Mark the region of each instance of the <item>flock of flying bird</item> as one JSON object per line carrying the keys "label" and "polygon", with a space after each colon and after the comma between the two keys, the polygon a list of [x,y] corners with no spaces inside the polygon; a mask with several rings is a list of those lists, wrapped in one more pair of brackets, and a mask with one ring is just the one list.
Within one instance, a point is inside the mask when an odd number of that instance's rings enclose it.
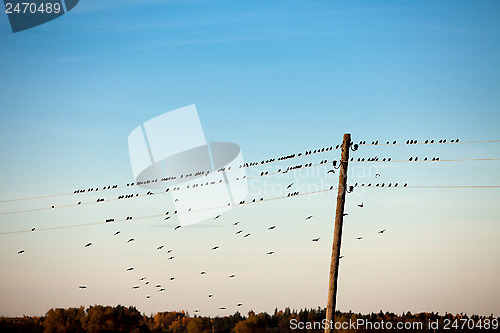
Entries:
{"label": "flock of flying bird", "polygon": [[[306,155],[332,150],[333,146],[332,147],[320,149],[312,151],[308,151],[304,154]],[[243,229],[240,229],[235,232],[236,235],[242,234],[244,239],[252,235],[249,233],[244,233]],[[299,153],[298,155],[293,154],[279,158],[278,160],[294,158],[303,155]],[[156,284],[155,287],[158,292],[164,292],[166,289],[160,284]],[[260,162],[254,162],[250,163],[247,163],[239,167],[246,167],[260,164],[258,163]],[[143,277],[138,280],[141,281],[147,286],[151,283],[144,277]],[[119,187],[116,185],[112,185],[102,188],[103,190],[110,189],[115,189]],[[173,260],[172,249],[170,249],[165,253],[169,254],[168,260]],[[277,225],[272,225],[268,227],[269,232],[276,229]],[[140,285],[134,284],[133,283],[132,290],[140,289]],[[220,246],[216,245],[211,248],[212,252],[218,250]],[[274,162],[274,158],[270,160],[262,161],[261,164]],[[407,144],[413,144],[417,143],[417,140],[408,140]],[[289,190],[293,187],[294,183],[290,183],[285,189]],[[271,250],[266,252],[267,255],[273,255],[276,251]],[[312,238],[312,242],[319,242],[320,237]],[[126,272],[133,271],[135,267],[127,267]],[[227,275],[230,279],[234,279],[237,276],[234,274]],[[85,248],[92,246],[92,242],[89,242],[84,245]],[[312,219],[314,215],[310,215],[305,218],[306,221]],[[298,194],[298,192],[290,192],[288,196],[292,196]],[[208,274],[204,269],[198,274],[203,275]],[[87,289],[87,285],[80,285],[79,289]],[[97,191],[99,188],[89,188],[88,191]],[[86,190],[75,190],[74,193],[82,193]],[[112,235],[117,236],[122,232],[118,230]],[[134,242],[135,238],[130,238],[126,243]],[[331,169],[326,172],[328,173],[335,173],[335,169]],[[360,208],[364,208],[364,204],[363,203],[356,205]],[[161,245],[155,249],[162,250],[165,246]],[[363,236],[358,236],[355,240],[363,240]],[[434,143],[434,140],[426,140],[425,143]],[[26,252],[23,250],[18,251],[18,255],[25,253]],[[377,232],[382,234],[387,230],[383,229]],[[225,310],[226,306],[220,306],[219,310]],[[124,195],[118,198],[132,197],[135,195],[126,196]],[[214,216],[214,220],[219,219],[221,215]],[[232,224],[235,227],[239,225],[239,221]],[[96,200],[99,202],[104,201],[104,198],[100,198]],[[115,219],[107,219],[106,222],[113,222]],[[182,227],[179,225],[174,228],[175,231]],[[214,294],[208,294],[208,298],[213,298]],[[440,140],[439,143],[445,143],[447,140]],[[171,276],[169,280],[174,281],[175,277]],[[146,295],[147,300],[151,298],[151,295]],[[375,141],[371,143],[377,145],[379,141]],[[375,178],[380,177],[380,174],[376,173]],[[361,141],[360,144],[366,144],[366,141]],[[126,220],[133,219],[129,215]],[[242,306],[242,303],[237,303],[238,307]],[[453,142],[458,142],[458,139],[450,141]],[[334,149],[338,149],[340,145],[337,145]],[[148,196],[155,193],[148,192]],[[135,184],[127,184],[127,186],[132,186]],[[165,220],[169,219],[171,216],[167,216]],[[34,232],[36,228],[32,228],[31,231]],[[200,312],[197,308],[194,312]],[[324,160],[321,164],[328,162]],[[396,144],[395,140],[392,144]],[[411,157],[409,161],[413,161]],[[432,159],[436,161],[440,159]],[[174,214],[178,212],[175,210]],[[346,212],[344,215],[348,215]],[[340,256],[342,259],[344,256]],[[168,211],[166,214],[169,215]]]}

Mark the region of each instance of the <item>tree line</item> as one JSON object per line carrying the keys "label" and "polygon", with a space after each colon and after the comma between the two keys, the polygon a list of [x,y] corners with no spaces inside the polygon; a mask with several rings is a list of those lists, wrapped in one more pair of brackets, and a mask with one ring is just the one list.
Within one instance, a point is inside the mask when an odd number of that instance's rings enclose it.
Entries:
{"label": "tree line", "polygon": [[[0,317],[0,332],[42,332],[47,333],[78,332],[101,332],[190,333],[243,333],[266,332],[272,333],[293,332],[322,332],[320,325],[325,318],[326,310],[321,308],[314,309],[292,310],[288,308],[281,310],[276,309],[272,315],[264,312],[257,314],[251,311],[244,317],[238,311],[234,314],[222,317],[189,316],[187,312],[182,311],[160,312],[149,316],[142,314],[134,307],[93,305],[87,308],[82,307],[65,309],[61,308],[51,309],[43,317],[34,317],[26,316],[13,318],[9,317]],[[424,332],[455,332],[459,331],[482,332],[493,331],[495,320],[497,327],[500,318],[491,316],[487,317],[474,315],[469,317],[462,314],[455,315],[449,314],[428,313],[424,312],[415,314],[409,312],[399,315],[388,312],[373,313],[366,315],[350,312],[337,312],[335,317],[337,322],[346,324],[342,327],[338,327],[338,332],[394,332],[397,323],[405,324],[409,328],[412,323],[423,323],[422,328],[417,330]],[[366,325],[353,327],[352,323],[362,323]],[[391,323],[392,327],[383,326],[379,323]],[[491,323],[489,330],[483,325],[487,322]],[[418,325],[410,329],[406,327],[406,331],[414,331]],[[435,323],[434,327],[429,323]],[[375,322],[373,326],[368,325]]]}

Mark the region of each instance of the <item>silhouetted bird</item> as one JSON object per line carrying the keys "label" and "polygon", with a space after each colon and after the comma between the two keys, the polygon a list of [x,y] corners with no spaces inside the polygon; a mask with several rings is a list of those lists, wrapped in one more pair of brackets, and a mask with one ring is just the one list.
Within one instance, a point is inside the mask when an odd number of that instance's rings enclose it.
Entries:
{"label": "silhouetted bird", "polygon": [[174,231],[182,227],[179,225],[175,227],[174,230]]}
{"label": "silhouetted bird", "polygon": [[375,179],[376,178],[380,177],[380,174],[376,173],[375,175]]}
{"label": "silhouetted bird", "polygon": [[213,294],[209,294],[208,296],[209,298],[213,297]]}
{"label": "silhouetted bird", "polygon": [[288,189],[292,186],[293,186],[294,183],[293,182],[287,186],[287,190]]}
{"label": "silhouetted bird", "polygon": [[347,216],[349,214],[347,213],[343,213],[343,216]]}
{"label": "silhouetted bird", "polygon": [[312,218],[313,216],[312,215],[305,218],[307,219],[304,220],[308,220]]}
{"label": "silhouetted bird", "polygon": [[138,289],[141,287],[137,286],[133,286],[132,289]]}
{"label": "silhouetted bird", "polygon": [[363,208],[363,206],[364,208],[363,203],[359,204],[358,203],[358,207],[359,207]]}
{"label": "silhouetted bird", "polygon": [[327,175],[329,173],[335,173],[334,169],[330,169],[332,170],[327,171]]}
{"label": "silhouetted bird", "polygon": [[145,280],[145,277],[143,277],[139,279],[140,281]]}
{"label": "silhouetted bird", "polygon": [[127,243],[134,241],[134,238],[132,238],[128,240]]}
{"label": "silhouetted bird", "polygon": [[205,271],[201,271],[200,274],[203,275],[207,273]]}
{"label": "silhouetted bird", "polygon": [[219,246],[216,246],[211,249],[214,250],[215,250],[219,248]]}
{"label": "silhouetted bird", "polygon": [[364,239],[362,238],[364,237],[358,237],[355,239],[360,240]]}
{"label": "silhouetted bird", "polygon": [[115,236],[121,233],[119,232],[121,231],[118,231],[114,233]]}
{"label": "silhouetted bird", "polygon": [[239,224],[239,222],[236,222],[232,225],[235,226]]}
{"label": "silhouetted bird", "polygon": [[32,228],[31,231],[34,232],[35,230],[35,228]]}
{"label": "silhouetted bird", "polygon": [[166,252],[169,253],[170,253],[174,250],[170,249]]}
{"label": "silhouetted bird", "polygon": [[269,226],[268,230],[271,230],[276,228],[276,226],[274,225],[270,227]]}
{"label": "silhouetted bird", "polygon": [[163,248],[165,246],[162,245],[158,247],[157,250],[159,250]]}
{"label": "silhouetted bird", "polygon": [[245,235],[244,236],[245,239],[247,237],[250,236],[250,233],[249,233]]}
{"label": "silhouetted bird", "polygon": [[149,294],[148,296],[146,296],[147,299],[151,299],[150,298]]}
{"label": "silhouetted bird", "polygon": [[173,281],[175,278],[174,277],[170,277],[170,281]]}
{"label": "silhouetted bird", "polygon": [[237,306],[240,307],[244,304],[241,303],[238,303]]}
{"label": "silhouetted bird", "polygon": [[23,250],[21,250],[17,252],[18,255],[23,253],[26,251]]}
{"label": "silhouetted bird", "polygon": [[385,232],[385,229],[381,230],[377,233],[380,233],[381,234]]}
{"label": "silhouetted bird", "polygon": [[235,276],[235,274],[231,274],[233,275],[229,275],[229,278],[234,278]]}
{"label": "silhouetted bird", "polygon": [[163,288],[161,288],[157,291],[162,292],[166,290]]}
{"label": "silhouetted bird", "polygon": [[167,259],[171,260],[174,259],[174,256],[172,256]]}
{"label": "silhouetted bird", "polygon": [[88,247],[92,245],[92,243],[88,243],[84,246],[87,247]]}
{"label": "silhouetted bird", "polygon": [[413,159],[413,157],[411,157],[410,156],[409,161],[412,161]]}
{"label": "silhouetted bird", "polygon": [[242,232],[242,230],[240,230],[235,233],[238,234]]}
{"label": "silhouetted bird", "polygon": [[84,285],[79,286],[80,289],[84,289],[88,288]]}
{"label": "silhouetted bird", "polygon": [[135,268],[131,267],[126,270],[129,271],[135,270],[133,269]]}
{"label": "silhouetted bird", "polygon": [[319,237],[317,238],[312,239],[313,242],[318,242],[320,238]]}
{"label": "silhouetted bird", "polygon": [[345,256],[339,256],[339,259],[343,258]]}
{"label": "silhouetted bird", "polygon": [[221,310],[225,310],[227,308],[223,307],[218,308]]}
{"label": "silhouetted bird", "polygon": [[272,255],[274,252],[275,251],[271,251],[267,252],[268,255]]}
{"label": "silhouetted bird", "polygon": [[219,218],[221,216],[219,215],[218,215],[214,217],[214,220]]}

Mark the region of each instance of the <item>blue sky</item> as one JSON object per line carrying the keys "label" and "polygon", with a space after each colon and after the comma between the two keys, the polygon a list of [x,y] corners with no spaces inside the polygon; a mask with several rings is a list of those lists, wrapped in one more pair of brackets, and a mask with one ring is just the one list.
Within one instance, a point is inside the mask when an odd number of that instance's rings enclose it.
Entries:
{"label": "blue sky", "polygon": [[[0,89],[2,130],[0,135],[2,200],[70,192],[76,188],[132,182],[127,137],[134,128],[159,114],[196,103],[207,141],[237,142],[247,162],[340,143],[344,132],[351,132],[354,141],[425,139],[497,140],[500,127],[500,5],[495,2],[344,1],[333,3],[326,1],[106,1],[82,0],[70,13],[41,26],[13,35],[6,14],[0,15]],[[146,313],[165,311],[165,299],[147,299],[128,290],[131,280],[115,286],[129,260],[145,264],[142,273],[162,279],[176,273],[178,286],[168,291],[168,310],[200,310],[202,314],[220,314],[218,306],[226,306],[230,314],[238,309],[227,304],[245,303],[241,311],[271,311],[276,307],[325,307],[335,193],[314,198],[296,198],[232,210],[221,217],[218,227],[185,229],[179,236],[156,220],[133,225],[91,227],[0,236],[0,264],[6,268],[0,279],[0,315],[43,314],[51,307],[99,304],[135,305]],[[381,191],[368,189],[346,203],[353,221],[345,224],[345,258],[341,266],[338,308],[356,311],[447,311],[498,315],[500,292],[498,189],[422,190]],[[444,162],[432,165],[406,163],[374,166],[387,182],[407,182],[414,185],[499,185],[498,161],[479,162]],[[92,221],[130,209],[135,216],[155,214],[170,204],[169,197],[126,206],[110,203],[104,206],[0,216],[1,233],[36,224],[39,228]],[[439,156],[443,158],[499,158],[499,143],[431,146],[365,147],[353,156],[390,156],[404,160],[411,156]],[[273,177],[248,184],[252,190],[294,182],[305,188],[337,183],[337,178],[317,173]],[[150,248],[166,240],[187,259],[164,263],[164,256],[150,261]],[[0,204],[2,212],[76,201],[71,197]],[[234,238],[232,223],[238,219],[255,237],[244,245]],[[135,247],[121,251],[124,241],[109,237],[117,228],[136,237]],[[373,175],[366,167],[352,164],[352,180],[368,181]],[[198,262],[211,262],[213,273],[208,281],[197,281]],[[218,258],[203,251],[201,243],[210,248],[212,240],[228,244]],[[222,300],[210,303],[202,296],[210,289],[218,290]],[[230,271],[238,271],[232,287],[221,277]],[[279,249],[273,258],[259,255],[272,247]],[[93,241],[92,255],[82,250],[86,241]],[[376,230],[386,228],[383,242],[376,238]],[[315,214],[314,224],[305,225],[304,217]],[[339,158],[338,150],[324,155],[330,160]],[[266,232],[270,223],[278,226],[274,235]],[[93,285],[83,292],[76,287],[80,284]],[[19,248],[31,249],[22,256],[16,256]],[[364,233],[364,242],[354,242],[354,237]],[[313,237],[321,237],[319,244],[310,244]],[[360,200],[366,204],[364,209],[356,209]],[[324,157],[310,157],[316,163]]]}

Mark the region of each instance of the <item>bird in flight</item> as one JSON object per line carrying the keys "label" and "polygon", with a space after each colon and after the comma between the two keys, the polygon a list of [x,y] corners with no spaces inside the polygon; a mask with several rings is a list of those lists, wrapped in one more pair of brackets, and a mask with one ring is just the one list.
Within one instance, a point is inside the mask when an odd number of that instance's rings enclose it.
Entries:
{"label": "bird in flight", "polygon": [[219,218],[221,216],[219,215],[218,215],[214,217],[214,220]]}
{"label": "bird in flight", "polygon": [[335,173],[334,169],[332,169],[328,171],[327,174],[330,173]]}
{"label": "bird in flight", "polygon": [[341,255],[343,256],[339,256],[339,259],[343,258],[345,256]]}
{"label": "bird in flight", "polygon": [[380,174],[376,173],[375,175],[375,179],[376,178],[380,177]]}
{"label": "bird in flight", "polygon": [[84,289],[88,288],[84,285],[79,286],[80,289]]}
{"label": "bird in flight", "polygon": [[161,286],[162,285],[158,284],[154,287],[159,288],[161,288]]}
{"label": "bird in flight", "polygon": [[275,253],[272,251],[267,252],[268,255],[271,255]]}
{"label": "bird in flight", "polygon": [[241,303],[238,303],[237,306],[240,307],[244,304]]}
{"label": "bird in flight", "polygon": [[319,237],[317,238],[312,239],[312,241],[317,242],[318,242],[320,238]]}
{"label": "bird in flight", "polygon": [[143,277],[138,280],[141,281],[142,281],[146,279],[147,278]]}
{"label": "bird in flight", "polygon": [[355,239],[360,240],[364,239],[362,238],[364,237],[358,237]]}
{"label": "bird in flight", "polygon": [[238,234],[242,232],[242,230],[240,230],[235,233]]}
{"label": "bird in flight", "polygon": [[377,233],[380,233],[381,234],[385,232],[385,229],[381,230]]}
{"label": "bird in flight", "polygon": [[201,271],[200,274],[203,275],[207,273],[205,271]]}
{"label": "bird in flight", "polygon": [[250,233],[249,233],[245,235],[244,236],[245,239],[247,237],[250,236]]}
{"label": "bird in flight", "polygon": [[236,222],[232,225],[235,226],[239,224],[239,220],[238,222]]}
{"label": "bird in flight", "polygon": [[174,256],[172,256],[167,259],[171,260],[174,259]]}
{"label": "bird in flight", "polygon": [[132,289],[139,289],[139,286],[133,286]]}
{"label": "bird in flight", "polygon": [[92,245],[91,241],[90,243],[88,243],[84,246],[87,247],[88,247]]}
{"label": "bird in flight", "polygon": [[269,226],[268,230],[271,230],[276,228],[276,226],[274,225],[270,227]]}
{"label": "bird in flight", "polygon": [[305,220],[310,220],[313,216],[312,215],[307,217],[306,218]]}
{"label": "bird in flight", "polygon": [[360,204],[358,204],[358,207],[363,208],[363,202]]}
{"label": "bird in flight", "polygon": [[134,238],[132,238],[128,240],[127,243],[134,241]]}
{"label": "bird in flight", "polygon": [[119,232],[121,231],[116,231],[114,234],[115,236],[121,233]]}
{"label": "bird in flight", "polygon": [[229,278],[234,278],[235,276],[235,274],[231,274],[233,275],[229,275]]}
{"label": "bird in flight", "polygon": [[157,291],[161,292],[165,291],[165,288],[161,288]]}
{"label": "bird in flight", "polygon": [[166,252],[169,253],[170,253],[174,250],[170,249]]}
{"label": "bird in flight", "polygon": [[129,271],[135,270],[133,269],[135,268],[131,267],[126,270]]}
{"label": "bird in flight", "polygon": [[347,213],[343,213],[343,216],[347,216],[349,214]]}
{"label": "bird in flight", "polygon": [[214,250],[215,250],[219,248],[219,246],[216,246],[211,249]]}
{"label": "bird in flight", "polygon": [[170,281],[173,281],[175,278],[176,277],[170,277]]}
{"label": "bird in flight", "polygon": [[162,245],[158,247],[157,250],[161,250],[164,246]]}
{"label": "bird in flight", "polygon": [[175,227],[174,230],[174,231],[182,227],[179,225]]}
{"label": "bird in flight", "polygon": [[213,297],[213,294],[209,294],[208,296],[209,298]]}
{"label": "bird in flight", "polygon": [[218,308],[221,310],[225,310],[227,308],[223,307]]}
{"label": "bird in flight", "polygon": [[288,189],[293,186],[294,183],[293,182],[287,186],[287,190]]}

